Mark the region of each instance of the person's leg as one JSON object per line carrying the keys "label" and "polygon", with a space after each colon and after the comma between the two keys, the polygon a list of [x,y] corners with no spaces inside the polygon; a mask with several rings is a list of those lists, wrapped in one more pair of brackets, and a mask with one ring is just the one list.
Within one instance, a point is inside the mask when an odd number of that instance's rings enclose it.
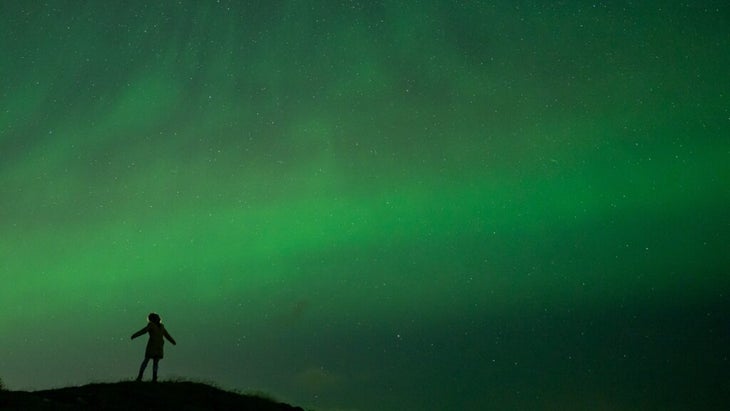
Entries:
{"label": "person's leg", "polygon": [[157,381],[157,377],[159,364],[160,359],[158,358],[154,358],[153,361],[153,381],[155,382]]}
{"label": "person's leg", "polygon": [[141,381],[143,377],[144,372],[149,361],[149,359],[150,358],[146,357],[145,358],[141,364],[139,371],[138,378],[137,376],[137,381]]}

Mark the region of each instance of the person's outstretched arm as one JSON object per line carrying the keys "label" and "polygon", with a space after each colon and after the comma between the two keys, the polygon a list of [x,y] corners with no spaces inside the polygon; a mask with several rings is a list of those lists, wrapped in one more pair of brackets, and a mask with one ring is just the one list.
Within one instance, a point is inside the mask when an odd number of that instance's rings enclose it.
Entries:
{"label": "person's outstretched arm", "polygon": [[132,339],[136,338],[148,332],[148,326],[145,326],[145,327],[132,335],[131,338]]}
{"label": "person's outstretched arm", "polygon": [[163,333],[164,337],[170,341],[173,345],[176,345],[176,341],[173,338],[167,331],[164,327],[163,329]]}

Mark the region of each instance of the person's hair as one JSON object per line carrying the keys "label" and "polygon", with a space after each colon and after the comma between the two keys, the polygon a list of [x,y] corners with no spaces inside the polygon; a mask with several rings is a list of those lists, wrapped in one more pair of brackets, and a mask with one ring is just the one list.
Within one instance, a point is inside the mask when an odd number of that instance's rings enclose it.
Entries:
{"label": "person's hair", "polygon": [[148,315],[148,321],[156,324],[160,324],[161,323],[161,319],[159,315],[158,314],[153,312]]}

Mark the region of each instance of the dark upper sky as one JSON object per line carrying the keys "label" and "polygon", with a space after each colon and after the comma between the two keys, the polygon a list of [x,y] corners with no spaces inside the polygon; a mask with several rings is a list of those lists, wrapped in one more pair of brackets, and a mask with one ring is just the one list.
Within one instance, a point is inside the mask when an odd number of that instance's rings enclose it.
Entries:
{"label": "dark upper sky", "polygon": [[272,1],[2,2],[0,12],[0,377],[9,389],[37,389],[134,377],[145,344],[128,336],[145,324],[147,312],[158,311],[179,346],[167,346],[160,375],[213,381],[228,389],[262,390],[281,400],[320,410],[722,409],[730,399],[729,322],[730,158],[730,10],[726,2],[440,1]]}

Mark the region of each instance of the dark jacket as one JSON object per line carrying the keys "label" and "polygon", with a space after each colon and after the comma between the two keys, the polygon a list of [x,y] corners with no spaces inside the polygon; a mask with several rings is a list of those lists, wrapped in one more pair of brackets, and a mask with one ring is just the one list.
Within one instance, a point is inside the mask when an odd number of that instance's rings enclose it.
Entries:
{"label": "dark jacket", "polygon": [[132,339],[140,336],[146,333],[149,333],[149,339],[146,347],[145,356],[147,358],[156,358],[161,359],[164,355],[164,341],[163,337],[169,340],[173,345],[177,345],[175,341],[170,335],[162,324],[158,324],[150,322],[142,329],[132,335]]}

